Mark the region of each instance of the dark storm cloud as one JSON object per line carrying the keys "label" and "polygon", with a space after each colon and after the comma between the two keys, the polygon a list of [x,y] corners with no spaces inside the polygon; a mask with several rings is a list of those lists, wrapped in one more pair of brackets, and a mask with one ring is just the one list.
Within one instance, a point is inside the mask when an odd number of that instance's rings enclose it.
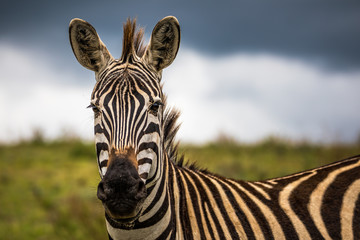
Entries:
{"label": "dark storm cloud", "polygon": [[182,27],[182,44],[217,55],[235,52],[243,52],[252,53],[256,52],[278,54],[313,61],[331,68],[342,69],[360,69],[360,2],[327,0],[309,1],[196,1],[192,0],[178,1],[157,0],[152,1],[25,1],[21,4],[17,1],[4,1],[0,10],[0,40],[14,42],[35,48],[43,48],[47,51],[53,51],[58,60],[65,61],[73,57],[67,40],[67,27],[71,18],[80,17],[92,23],[111,50],[116,49],[115,57],[120,54],[120,50],[121,28],[121,23],[125,21],[126,17],[138,17],[138,22],[146,28],[148,35],[155,23],[161,18],[167,15],[175,15],[179,20]]}

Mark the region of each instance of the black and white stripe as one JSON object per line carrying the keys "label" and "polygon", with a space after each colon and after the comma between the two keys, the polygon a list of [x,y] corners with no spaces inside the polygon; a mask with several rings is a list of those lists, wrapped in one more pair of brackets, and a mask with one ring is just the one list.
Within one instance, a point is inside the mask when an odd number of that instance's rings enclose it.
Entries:
{"label": "black and white stripe", "polygon": [[[178,128],[176,121],[179,115],[176,111],[166,110],[166,103],[160,83],[162,69],[168,66],[175,57],[179,46],[180,34],[177,20],[173,17],[166,17],[155,26],[148,48],[141,48],[141,35],[135,35],[135,24],[128,21],[124,31],[123,55],[119,60],[113,59],[99,38],[94,44],[87,40],[98,38],[94,29],[82,20],[74,20],[70,26],[70,38],[75,55],[81,64],[95,72],[97,80],[91,99],[91,105],[95,113],[95,137],[99,170],[102,177],[106,175],[111,149],[126,149],[130,147],[135,149],[138,174],[146,184],[147,196],[135,220],[127,224],[106,215],[106,224],[110,239],[360,239],[360,156],[347,159],[314,169],[279,178],[264,181],[248,182],[224,178],[192,166],[184,166],[182,157],[178,156],[174,138]],[[86,50],[83,43],[90,45],[95,47]]]}
{"label": "black and white stripe", "polygon": [[134,65],[130,63],[135,61],[131,56],[125,64],[122,60],[114,60],[110,63],[108,69],[99,75],[99,80],[96,84],[92,94],[91,100],[95,113],[95,129],[94,127],[96,145],[98,156],[98,162],[101,176],[105,175],[108,161],[110,148],[123,149],[129,146],[134,146],[137,157],[140,177],[145,181],[149,176],[153,176],[155,172],[150,171],[151,165],[158,165],[157,158],[161,149],[159,145],[160,136],[155,136],[158,132],[159,125],[157,123],[161,115],[146,114],[149,106],[144,107],[148,102],[152,104],[162,99],[158,78],[154,75],[149,75],[149,70],[141,64]]}

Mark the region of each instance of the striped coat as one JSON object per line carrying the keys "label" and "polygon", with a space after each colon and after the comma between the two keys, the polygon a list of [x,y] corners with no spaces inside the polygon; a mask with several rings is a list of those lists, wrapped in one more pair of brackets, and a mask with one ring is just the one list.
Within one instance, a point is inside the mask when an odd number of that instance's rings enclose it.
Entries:
{"label": "striped coat", "polygon": [[166,98],[162,91],[161,80],[162,70],[171,64],[177,53],[180,41],[180,28],[177,19],[173,17],[165,17],[154,27],[149,45],[143,46],[142,41],[143,31],[136,32],[135,22],[128,21],[124,26],[123,52],[120,59],[113,58],[91,25],[80,19],[72,20],[69,27],[70,41],[74,54],[81,65],[95,72],[96,83],[91,98],[90,107],[94,110],[97,158],[101,180],[98,186],[97,195],[104,207],[106,223],[109,239],[360,239],[360,156],[351,158],[314,169],[279,178],[264,181],[250,182],[228,179],[194,167],[183,165],[183,157],[178,155],[175,136],[179,127],[176,123],[179,113],[166,108]]}

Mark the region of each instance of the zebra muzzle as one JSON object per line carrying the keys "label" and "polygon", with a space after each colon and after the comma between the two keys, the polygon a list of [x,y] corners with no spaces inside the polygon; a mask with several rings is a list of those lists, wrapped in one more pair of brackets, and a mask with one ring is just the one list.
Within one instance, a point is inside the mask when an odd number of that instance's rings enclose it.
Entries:
{"label": "zebra muzzle", "polygon": [[[102,202],[107,213],[111,217],[115,219],[130,219],[137,215],[141,209],[142,204],[147,195],[145,184],[140,177],[136,168],[132,160],[128,156],[130,155],[118,154],[111,154],[107,171],[105,175],[98,185],[97,196]],[[116,153],[113,150],[112,153]]]}

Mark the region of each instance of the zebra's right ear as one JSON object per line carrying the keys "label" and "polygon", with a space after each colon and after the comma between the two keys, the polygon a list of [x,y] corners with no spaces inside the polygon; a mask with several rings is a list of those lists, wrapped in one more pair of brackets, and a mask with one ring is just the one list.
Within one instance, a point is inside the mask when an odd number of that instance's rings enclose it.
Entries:
{"label": "zebra's right ear", "polygon": [[87,22],[81,19],[76,18],[71,20],[69,27],[69,36],[72,49],[75,56],[80,64],[86,68],[99,73],[108,63],[113,58],[107,49],[104,43],[102,42],[93,26]]}

